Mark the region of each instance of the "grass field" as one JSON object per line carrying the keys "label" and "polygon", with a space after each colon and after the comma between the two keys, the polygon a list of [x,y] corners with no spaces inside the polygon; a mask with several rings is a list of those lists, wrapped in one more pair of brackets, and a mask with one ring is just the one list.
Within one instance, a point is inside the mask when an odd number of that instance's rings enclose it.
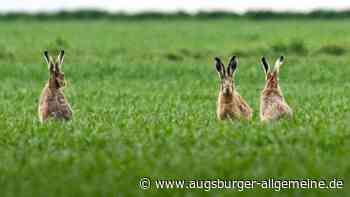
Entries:
{"label": "grass field", "polygon": [[[0,22],[0,176],[0,192],[2,197],[39,196],[176,196],[254,196],[260,191],[262,196],[350,196],[348,184],[350,180],[350,81],[350,26],[344,25],[349,21],[335,20],[324,21],[318,20],[291,20],[259,21],[233,20],[183,21],[148,20],[142,21],[98,21],[40,22],[30,21]],[[219,179],[323,179],[330,180],[335,178],[344,180],[344,190],[285,190],[281,192],[270,190],[247,190],[240,192],[233,190],[213,190],[209,192],[199,189],[189,191],[177,189],[169,190],[140,189],[138,183],[140,177],[148,177],[153,180],[160,179]],[[52,122],[41,125],[37,117],[37,105],[40,93],[48,77],[48,72],[42,56],[43,49],[53,50],[64,48],[66,52],[63,68],[68,82],[65,93],[74,111],[74,120],[68,123]],[[220,56],[226,63],[231,55],[239,55],[238,72],[235,79],[238,90],[254,110],[253,120],[249,122],[218,122],[215,115],[219,81],[213,62],[213,56]],[[294,111],[295,119],[266,125],[259,123],[259,102],[260,92],[264,85],[264,73],[259,61],[262,54],[269,58],[271,64],[279,55],[286,55],[286,61],[280,73],[281,86],[287,101]]]}

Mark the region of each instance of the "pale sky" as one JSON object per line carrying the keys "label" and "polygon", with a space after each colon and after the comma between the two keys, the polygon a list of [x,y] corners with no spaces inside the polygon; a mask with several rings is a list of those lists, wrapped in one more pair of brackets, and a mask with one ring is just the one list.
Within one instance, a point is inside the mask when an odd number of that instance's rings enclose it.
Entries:
{"label": "pale sky", "polygon": [[0,12],[24,11],[29,12],[54,11],[61,10],[92,9],[100,9],[110,11],[110,12],[123,11],[132,13],[144,11],[178,11],[180,10],[190,12],[195,12],[201,10],[218,10],[242,12],[249,10],[255,10],[259,9],[281,11],[307,11],[315,9],[335,9],[339,10],[350,9],[350,0],[304,0],[300,1],[296,0],[243,0],[239,1],[229,0],[1,0],[0,7]]}

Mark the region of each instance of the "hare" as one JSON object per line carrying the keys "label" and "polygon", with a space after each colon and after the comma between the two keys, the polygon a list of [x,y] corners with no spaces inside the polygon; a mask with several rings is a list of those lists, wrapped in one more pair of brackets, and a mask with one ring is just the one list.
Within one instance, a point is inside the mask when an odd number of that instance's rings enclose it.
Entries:
{"label": "hare", "polygon": [[238,64],[236,56],[233,56],[230,61],[226,72],[223,64],[219,58],[215,57],[216,64],[216,68],[220,78],[220,89],[217,104],[217,117],[219,120],[232,119],[239,119],[244,118],[242,119],[250,120],[252,116],[253,111],[244,99],[240,96],[235,87],[233,77],[234,79],[235,72],[237,68],[237,64]]}
{"label": "hare", "polygon": [[286,102],[283,95],[279,85],[279,81],[278,77],[280,68],[284,61],[284,57],[282,56],[277,59],[273,70],[271,70],[269,65],[264,56],[261,60],[265,73],[266,79],[266,84],[264,88],[261,93],[260,104],[260,118],[262,122],[265,122],[273,120],[277,120],[283,117],[292,117],[293,113],[292,110]]}
{"label": "hare", "polygon": [[38,111],[40,122],[43,122],[51,118],[58,120],[70,120],[72,117],[72,112],[71,108],[66,99],[63,93],[62,89],[65,85],[64,74],[59,67],[63,64],[64,56],[64,52],[62,49],[56,61],[50,56],[49,56],[47,51],[44,52],[44,58],[48,64],[49,74],[49,79],[44,88],[41,94]]}

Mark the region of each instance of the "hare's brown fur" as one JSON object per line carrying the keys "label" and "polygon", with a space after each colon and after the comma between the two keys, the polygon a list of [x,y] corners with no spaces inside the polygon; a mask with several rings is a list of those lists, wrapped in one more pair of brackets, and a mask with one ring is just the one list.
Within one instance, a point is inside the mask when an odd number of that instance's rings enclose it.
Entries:
{"label": "hare's brown fur", "polygon": [[283,95],[279,85],[278,76],[279,72],[279,68],[283,62],[283,57],[279,57],[281,58],[276,62],[274,70],[270,72],[269,66],[265,58],[262,59],[266,75],[266,84],[264,88],[261,93],[260,104],[260,118],[262,122],[277,120],[284,117],[292,117],[293,115],[292,110],[286,102]]}
{"label": "hare's brown fur", "polygon": [[217,115],[218,119],[222,120],[227,119],[236,119],[243,118],[249,120],[251,119],[252,115],[252,110],[245,100],[241,97],[237,91],[234,91],[232,95],[227,96],[222,94],[220,90],[217,106],[218,106],[217,111]]}
{"label": "hare's brown fur", "polygon": [[219,120],[232,119],[239,119],[244,118],[242,119],[250,120],[252,116],[253,111],[244,99],[240,95],[236,90],[233,79],[235,71],[237,67],[237,61],[235,57],[233,57],[230,62],[226,73],[224,65],[221,62],[219,58],[215,58],[216,62],[216,67],[220,77],[221,82],[220,85],[220,90],[218,98],[217,107],[217,117]]}
{"label": "hare's brown fur", "polygon": [[45,57],[49,66],[50,78],[42,91],[39,103],[38,112],[40,121],[43,122],[51,118],[58,120],[70,120],[72,117],[72,112],[71,108],[64,95],[62,88],[65,86],[64,75],[60,70],[59,66],[63,63],[63,58],[64,52],[62,51],[57,61],[55,63],[51,57],[48,57],[47,52],[45,52]]}

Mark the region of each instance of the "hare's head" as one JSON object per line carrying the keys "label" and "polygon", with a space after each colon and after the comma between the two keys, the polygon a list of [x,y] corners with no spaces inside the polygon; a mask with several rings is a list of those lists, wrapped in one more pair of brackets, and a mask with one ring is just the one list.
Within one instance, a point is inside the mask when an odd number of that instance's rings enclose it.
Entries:
{"label": "hare's head", "polygon": [[266,83],[265,88],[270,89],[278,88],[279,72],[281,65],[283,64],[284,58],[283,56],[280,56],[277,60],[275,64],[273,69],[270,68],[270,66],[265,57],[262,57],[261,60],[265,74]]}
{"label": "hare's head", "polygon": [[65,86],[65,83],[64,74],[61,70],[61,65],[63,64],[64,56],[64,50],[61,50],[59,55],[58,55],[57,59],[53,59],[52,56],[49,56],[48,51],[44,51],[44,58],[46,61],[47,62],[50,75],[50,85],[58,89]]}
{"label": "hare's head", "polygon": [[234,79],[233,81],[234,76],[237,66],[237,60],[236,56],[233,56],[231,59],[227,68],[227,70],[225,70],[225,66],[224,65],[218,57],[216,57],[214,58],[216,63],[216,68],[220,78],[220,90],[223,94],[224,95],[232,95],[235,87],[234,84]]}

